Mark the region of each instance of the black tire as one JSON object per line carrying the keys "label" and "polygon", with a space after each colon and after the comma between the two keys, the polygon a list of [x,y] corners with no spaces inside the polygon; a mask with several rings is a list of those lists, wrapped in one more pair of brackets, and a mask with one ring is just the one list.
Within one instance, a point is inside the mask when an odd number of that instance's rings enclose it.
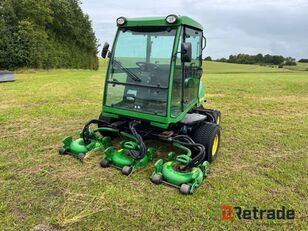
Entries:
{"label": "black tire", "polygon": [[[102,136],[108,136],[112,139],[116,138],[118,136],[117,134],[113,132],[103,131],[99,131]],[[99,115],[99,120],[104,121],[108,123],[110,123],[114,122],[112,118],[102,116],[102,114]],[[98,123],[98,127],[100,128],[101,127],[106,127],[106,124],[102,123]]]}
{"label": "black tire", "polygon": [[68,150],[66,148],[62,147],[61,148],[60,147],[58,151],[60,155],[67,155],[68,154]]}
{"label": "black tire", "polygon": [[124,166],[122,169],[122,173],[127,176],[131,174],[130,173],[132,172],[132,167],[130,166]]}
{"label": "black tire", "polygon": [[103,168],[106,168],[110,166],[110,161],[109,161],[105,159],[104,159],[100,162],[100,166]]}
{"label": "black tire", "polygon": [[219,125],[220,125],[221,121],[221,112],[217,110],[214,110],[213,112],[215,120],[215,123]]}
{"label": "black tire", "polygon": [[163,178],[161,174],[154,174],[151,178],[152,183],[157,184],[161,184],[162,182],[162,180]]}
{"label": "black tire", "polygon": [[190,193],[191,186],[187,184],[182,184],[180,187],[180,192],[185,195],[191,194]]}
{"label": "black tire", "polygon": [[[220,130],[220,126],[214,123],[207,122],[203,122],[201,125],[196,128],[195,129],[193,133],[193,140],[197,143],[204,145],[206,152],[206,160],[211,163],[212,162],[216,159],[218,154],[220,143],[220,137],[221,133]],[[212,153],[213,150],[216,153]],[[216,148],[213,147],[215,146]]]}
{"label": "black tire", "polygon": [[75,157],[82,162],[83,162],[85,155],[84,153],[80,153]]}

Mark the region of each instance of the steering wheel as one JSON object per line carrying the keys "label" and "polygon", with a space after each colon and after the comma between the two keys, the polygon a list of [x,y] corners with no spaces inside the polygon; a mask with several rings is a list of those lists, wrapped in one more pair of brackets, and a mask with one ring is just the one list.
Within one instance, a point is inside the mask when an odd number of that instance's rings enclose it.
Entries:
{"label": "steering wheel", "polygon": [[143,62],[141,61],[137,62],[136,61],[136,65],[143,71],[145,71],[148,67],[149,69],[150,70],[155,70],[159,68],[160,67],[156,64]]}

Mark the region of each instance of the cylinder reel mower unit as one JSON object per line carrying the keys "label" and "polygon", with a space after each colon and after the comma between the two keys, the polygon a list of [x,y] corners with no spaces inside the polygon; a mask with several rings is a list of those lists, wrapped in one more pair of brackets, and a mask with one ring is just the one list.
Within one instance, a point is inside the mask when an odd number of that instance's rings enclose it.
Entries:
{"label": "cylinder reel mower unit", "polygon": [[[105,157],[100,163],[101,167],[105,168],[111,165],[115,167],[120,169],[124,175],[129,175],[140,168],[145,167],[153,158],[154,148],[147,148],[144,143],[142,138],[135,129],[134,124],[136,122],[132,122],[128,125],[132,134],[133,135],[127,136],[133,139],[132,141],[125,141],[125,140],[121,142],[121,148],[117,150],[112,146],[108,147],[105,151]],[[121,133],[124,134],[126,133]]]}
{"label": "cylinder reel mower unit", "polygon": [[113,129],[108,127],[104,127],[98,128],[91,130],[89,130],[89,126],[94,123],[98,124],[99,120],[89,120],[91,121],[87,122],[82,131],[80,134],[80,138],[75,140],[70,136],[65,137],[63,140],[63,147],[59,148],[59,154],[64,155],[71,155],[76,158],[82,161],[87,153],[93,150],[102,150],[110,146],[111,144],[110,145],[111,138],[107,136],[105,137],[99,135],[98,133],[103,132],[112,132],[117,133],[118,131],[117,129]]}
{"label": "cylinder reel mower unit", "polygon": [[[163,159],[158,160],[155,164],[155,169],[151,177],[151,181],[155,184],[165,183],[166,184],[180,189],[181,194],[189,194],[193,193],[194,189],[198,187],[202,183],[203,179],[207,176],[209,169],[209,162],[205,160],[205,150],[204,146],[200,144],[196,144],[192,139],[187,136],[178,136],[173,139],[174,141],[173,145],[178,148],[187,152],[185,154],[181,154],[176,156],[174,152],[170,152],[168,155],[168,161],[164,163]],[[191,158],[192,153],[190,148],[194,149],[199,153],[193,158]],[[177,140],[182,138],[182,141]],[[186,145],[187,147],[183,146]]]}
{"label": "cylinder reel mower unit", "polygon": [[[199,187],[209,172],[209,165],[217,158],[220,142],[220,130],[221,116],[219,110],[207,109],[203,107],[205,102],[202,66],[202,52],[205,48],[206,42],[202,25],[190,17],[171,14],[166,17],[133,18],[119,17],[116,21],[117,30],[112,49],[109,49],[109,44],[105,43],[102,50],[102,58],[109,58],[104,87],[101,112],[99,118],[91,120],[86,123],[78,139],[74,140],[70,136],[63,139],[63,145],[58,152],[63,155],[69,154],[82,161],[89,152],[96,150],[105,154],[100,163],[101,167],[106,168],[110,166],[120,169],[124,175],[130,175],[147,166],[155,159],[154,170],[150,177],[151,181],[156,184],[161,183],[178,188],[182,194],[191,194]],[[157,158],[152,147],[147,147],[144,140],[157,140],[170,144],[180,151],[179,153],[171,152]]]}

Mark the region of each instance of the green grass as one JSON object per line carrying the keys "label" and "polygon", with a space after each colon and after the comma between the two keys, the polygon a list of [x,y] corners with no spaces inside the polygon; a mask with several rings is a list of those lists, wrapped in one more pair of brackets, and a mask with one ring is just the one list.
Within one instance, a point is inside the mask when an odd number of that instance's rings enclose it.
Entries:
{"label": "green grass", "polygon": [[297,71],[307,71],[308,73],[308,63],[303,63],[297,62],[297,65],[293,66],[286,66],[284,67],[290,70]]}
{"label": "green grass", "polygon": [[218,74],[245,73],[271,73],[275,72],[276,74],[279,70],[280,73],[289,72],[289,70],[287,69],[279,69],[275,66],[271,67],[267,66],[253,65],[243,65],[230,63],[218,62],[206,62],[206,65],[204,65],[204,69],[206,73],[211,74]]}
{"label": "green grass", "polygon": [[[16,83],[0,83],[0,218],[0,230],[30,230],[37,225],[44,224],[47,231],[53,228],[61,230],[233,230],[248,228],[252,230],[307,230],[308,185],[307,172],[308,128],[308,72],[255,66],[209,62],[205,64],[205,88],[208,101],[207,107],[220,109],[223,117],[222,128],[222,140],[219,158],[211,166],[211,173],[201,186],[192,196],[182,196],[174,189],[162,185],[156,186],[150,182],[149,177],[153,169],[153,164],[136,174],[127,178],[114,169],[101,169],[98,164],[103,157],[102,153],[92,153],[83,164],[68,156],[62,157],[56,153],[64,136],[71,135],[77,137],[83,125],[88,119],[97,117],[100,112],[103,83],[106,67],[102,62],[100,71],[69,70],[31,71],[18,72]],[[292,221],[243,220],[221,221],[221,205],[241,206],[245,208],[255,207],[266,209],[286,207],[296,209],[296,219]],[[170,147],[160,143],[154,142],[158,154],[167,153]]]}

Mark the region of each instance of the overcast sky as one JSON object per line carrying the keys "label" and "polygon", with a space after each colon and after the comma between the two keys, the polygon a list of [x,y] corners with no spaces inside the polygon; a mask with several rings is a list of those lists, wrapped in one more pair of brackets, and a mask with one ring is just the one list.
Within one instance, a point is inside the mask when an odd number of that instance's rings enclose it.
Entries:
{"label": "overcast sky", "polygon": [[205,51],[205,57],[209,55],[215,58],[227,57],[231,54],[245,53],[252,54],[262,53],[277,54],[285,56],[291,56],[297,58],[308,58],[308,0],[153,0],[149,1],[143,0],[83,0],[81,6],[85,12],[89,15],[98,39],[102,45],[107,40],[111,45],[116,29],[116,25],[115,21],[119,16],[132,17],[157,16],[165,16],[172,13],[173,14],[190,16],[202,24],[207,38],[207,47]]}

